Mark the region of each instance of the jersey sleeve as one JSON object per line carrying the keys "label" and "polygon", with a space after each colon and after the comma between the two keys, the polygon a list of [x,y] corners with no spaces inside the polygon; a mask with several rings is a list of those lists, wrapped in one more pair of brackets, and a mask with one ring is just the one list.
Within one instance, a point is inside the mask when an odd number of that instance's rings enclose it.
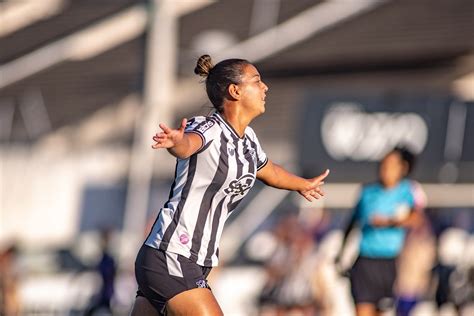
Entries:
{"label": "jersey sleeve", "polygon": [[200,116],[189,119],[185,128],[185,133],[194,133],[200,136],[202,140],[202,144],[198,151],[202,149],[207,144],[212,140],[213,136],[213,126],[215,126],[216,122],[208,117]]}
{"label": "jersey sleeve", "polygon": [[413,211],[415,206],[415,199],[413,187],[411,181],[407,179],[402,179],[402,181],[400,182],[398,190],[399,194],[400,203],[402,203],[409,207],[410,211]]}
{"label": "jersey sleeve", "polygon": [[249,127],[247,127],[248,131],[248,135],[256,152],[257,166],[257,171],[263,168],[268,162],[268,158],[266,154],[261,146],[259,141],[254,131]]}
{"label": "jersey sleeve", "polygon": [[418,211],[422,211],[426,208],[427,204],[427,196],[420,183],[416,182],[418,181],[411,180],[411,186],[414,202],[414,209]]}

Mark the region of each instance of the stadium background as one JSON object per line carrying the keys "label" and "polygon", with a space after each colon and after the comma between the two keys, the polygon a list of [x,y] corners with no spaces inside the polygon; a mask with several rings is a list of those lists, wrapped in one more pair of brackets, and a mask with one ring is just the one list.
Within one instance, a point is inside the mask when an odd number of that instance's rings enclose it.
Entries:
{"label": "stadium background", "polygon": [[[394,145],[406,145],[420,155],[413,177],[421,183],[427,195],[427,215],[438,252],[442,247],[443,233],[449,232],[448,263],[470,267],[474,264],[474,35],[474,2],[468,0],[434,1],[332,0],[258,0],[224,1],[186,0],[172,1],[90,0],[9,0],[0,3],[0,250],[15,244],[19,251],[13,268],[18,275],[18,296],[23,314],[81,314],[101,282],[91,267],[98,261],[100,230],[112,231],[111,249],[119,265],[113,308],[117,315],[127,314],[134,296],[133,259],[138,246],[167,196],[175,163],[167,153],[150,150],[151,138],[161,121],[176,125],[180,118],[210,112],[201,80],[192,73],[197,57],[207,52],[216,60],[231,57],[247,58],[256,64],[269,88],[266,113],[252,124],[270,158],[301,175],[312,176],[330,167],[325,200],[308,205],[295,195],[257,185],[227,226],[221,248],[223,265],[212,273],[211,284],[227,315],[256,315],[257,298],[265,280],[265,264],[277,247],[272,231],[281,222],[293,217],[311,227],[314,254],[333,277],[325,289],[319,313],[330,315],[353,315],[346,280],[337,276],[331,263],[341,239],[341,232],[361,184],[376,179],[377,160]],[[424,293],[418,314],[433,312],[433,294]],[[455,312],[449,304],[441,310],[449,316]]]}

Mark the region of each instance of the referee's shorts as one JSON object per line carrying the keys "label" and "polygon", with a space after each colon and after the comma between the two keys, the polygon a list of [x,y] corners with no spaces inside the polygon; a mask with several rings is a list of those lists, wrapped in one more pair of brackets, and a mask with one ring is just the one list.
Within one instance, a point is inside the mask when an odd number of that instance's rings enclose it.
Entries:
{"label": "referee's shorts", "polygon": [[396,258],[371,258],[359,256],[353,266],[350,272],[351,289],[351,293],[356,304],[363,303],[370,303],[376,305],[377,309],[382,310],[392,307],[394,302],[394,295],[393,288],[396,276]]}
{"label": "referee's shorts", "polygon": [[207,282],[207,277],[213,267],[205,267],[198,265],[187,258],[177,254],[164,251],[143,245],[140,249],[135,262],[135,274],[138,285],[137,296],[142,296],[148,299],[149,301],[161,315],[165,315],[166,302],[176,295],[187,290],[198,288],[210,288]]}

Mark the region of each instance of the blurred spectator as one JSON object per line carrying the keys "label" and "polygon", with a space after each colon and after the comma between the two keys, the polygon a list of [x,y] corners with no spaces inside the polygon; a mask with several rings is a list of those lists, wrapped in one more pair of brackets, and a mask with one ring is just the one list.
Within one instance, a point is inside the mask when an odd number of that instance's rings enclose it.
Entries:
{"label": "blurred spectator", "polygon": [[422,214],[421,216],[423,219],[421,225],[413,229],[408,233],[406,241],[397,263],[398,274],[395,287],[397,296],[397,316],[409,316],[414,307],[424,298],[429,288],[431,270],[435,261],[436,251],[436,245],[435,238],[428,220]]}
{"label": "blurred spectator", "polygon": [[274,234],[276,245],[275,249],[268,262],[265,263],[265,267],[267,279],[259,298],[259,304],[261,308],[261,313],[265,315],[269,313],[274,314],[279,314],[280,305],[279,298],[279,294],[286,271],[290,268],[291,264],[290,260],[288,260],[291,256],[291,236],[294,230],[295,230],[294,217],[286,217],[278,222],[278,223],[274,229]]}
{"label": "blurred spectator", "polygon": [[276,249],[270,259],[266,264],[267,280],[259,299],[261,315],[314,315],[314,302],[311,282],[313,271],[313,255],[314,246],[311,234],[299,224],[295,216],[289,215],[279,222],[274,232],[277,243]]}
{"label": "blurred spectator", "polygon": [[[424,212],[427,205],[427,197],[421,185],[416,180],[411,180],[411,185],[414,201],[413,211],[418,213],[419,225],[414,225],[407,235],[404,247],[397,261],[397,268],[398,270],[396,283],[397,305],[397,316],[406,316],[410,315],[413,309],[427,293],[430,281],[430,273],[435,260],[436,249],[436,244],[433,231],[429,222]],[[406,174],[410,173],[414,163],[414,157],[407,152],[401,156],[411,167]]]}
{"label": "blurred spectator", "polygon": [[302,223],[308,230],[313,239],[312,253],[307,255],[305,267],[309,265],[311,268],[307,277],[311,280],[312,292],[312,303],[314,311],[319,315],[335,315],[333,295],[337,282],[338,276],[334,266],[334,256],[336,255],[335,248],[333,243],[335,235],[331,233],[331,224],[333,220],[330,210],[309,208],[302,208],[300,211],[300,218]]}
{"label": "blurred spectator", "polygon": [[97,272],[99,273],[102,281],[101,287],[99,291],[92,301],[85,314],[86,315],[94,315],[97,311],[101,311],[101,314],[106,313],[112,314],[111,304],[111,300],[114,294],[114,290],[115,278],[117,270],[115,261],[113,257],[109,252],[110,231],[105,230],[101,232],[101,245],[102,253],[101,258],[96,267]]}
{"label": "blurred spectator", "polygon": [[345,232],[341,250],[344,249],[346,240],[351,230],[357,223],[360,227],[361,237],[359,248],[359,255],[350,272],[351,293],[356,305],[356,314],[360,316],[378,315],[384,310],[392,307],[394,302],[393,286],[396,278],[396,260],[402,249],[406,233],[406,228],[419,224],[419,212],[415,211],[415,200],[412,182],[405,178],[413,168],[414,157],[408,150],[401,148],[395,148],[382,159],[379,168],[379,181],[375,183],[364,186],[350,222]]}
{"label": "blurred spectator", "polygon": [[474,266],[471,265],[466,267],[460,266],[456,267],[451,276],[449,280],[449,284],[451,289],[454,306],[460,315],[468,315],[465,310],[473,307],[470,305],[474,304]]}
{"label": "blurred spectator", "polygon": [[280,297],[279,301],[285,309],[287,314],[292,315],[314,315],[314,302],[313,298],[311,277],[314,272],[314,262],[313,257],[314,249],[314,245],[311,234],[301,227],[292,237],[291,244],[291,258],[288,258],[291,263],[291,265],[285,274],[280,292]]}
{"label": "blurred spectator", "polygon": [[440,310],[447,305],[452,305],[459,315],[464,315],[463,310],[474,303],[474,269],[473,264],[467,253],[468,249],[469,234],[464,229],[456,227],[452,227],[447,229],[440,235],[438,243],[438,261],[433,270],[433,282],[435,286],[435,300],[437,306]]}
{"label": "blurred spectator", "polygon": [[16,260],[18,253],[17,247],[14,244],[5,249],[0,255],[0,315],[11,316],[20,315],[20,304],[18,292],[18,274]]}

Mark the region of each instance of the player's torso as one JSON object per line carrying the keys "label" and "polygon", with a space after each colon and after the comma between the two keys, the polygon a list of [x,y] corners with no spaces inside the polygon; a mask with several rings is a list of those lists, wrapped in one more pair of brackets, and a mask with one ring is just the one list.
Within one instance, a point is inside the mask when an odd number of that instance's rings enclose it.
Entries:
{"label": "player's torso", "polygon": [[256,145],[248,135],[241,138],[215,120],[211,130],[206,130],[206,143],[204,147],[187,159],[178,159],[175,179],[169,200],[161,211],[157,222],[147,243],[168,251],[179,253],[203,265],[217,265],[217,251],[224,224],[229,214],[233,211],[255,183],[257,168]]}
{"label": "player's torso", "polygon": [[391,189],[385,189],[379,184],[375,184],[368,187],[364,192],[361,205],[361,214],[363,222],[369,221],[371,217],[375,215],[375,214],[388,217],[396,216],[398,212],[409,210],[411,201],[411,195],[408,181],[403,180],[395,187]]}
{"label": "player's torso", "polygon": [[396,257],[402,248],[405,235],[405,229],[398,227],[387,227],[381,228],[372,226],[371,221],[374,216],[381,216],[387,218],[396,218],[401,210],[408,212],[412,203],[408,182],[402,181],[397,187],[388,190],[384,188],[379,184],[369,186],[365,188],[361,203],[360,218],[362,226],[362,235],[360,245],[360,249],[361,255],[371,257],[385,257],[389,258]]}
{"label": "player's torso", "polygon": [[256,155],[256,151],[248,137],[238,138],[221,128],[221,133],[215,133],[215,137],[199,152],[195,156],[191,158],[190,164],[195,164],[195,180],[194,190],[199,191],[207,191],[213,194],[217,200],[227,198],[234,201],[240,199],[246,195],[255,182],[257,166]]}

